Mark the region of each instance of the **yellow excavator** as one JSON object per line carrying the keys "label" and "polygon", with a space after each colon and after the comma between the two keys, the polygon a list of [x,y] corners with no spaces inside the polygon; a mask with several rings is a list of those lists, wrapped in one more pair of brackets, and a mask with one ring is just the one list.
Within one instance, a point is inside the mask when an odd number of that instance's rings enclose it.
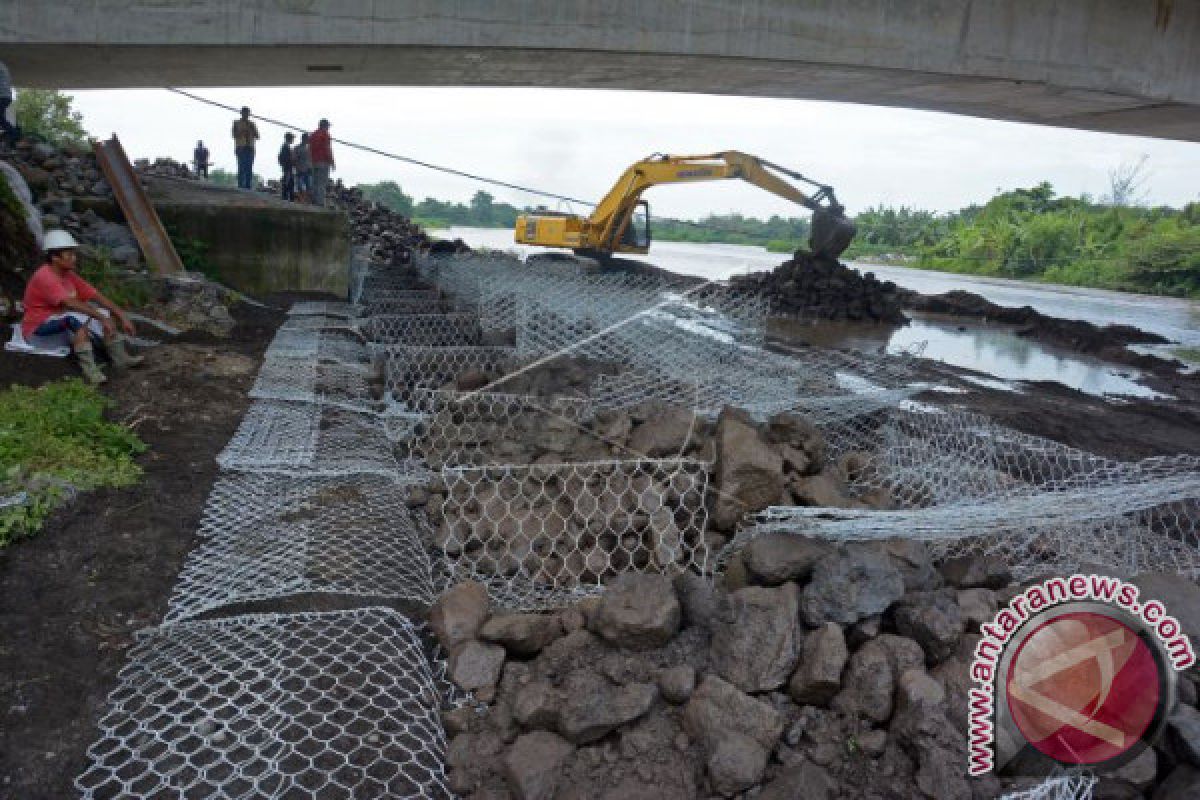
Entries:
{"label": "yellow excavator", "polygon": [[[726,151],[706,155],[690,156],[655,155],[629,166],[588,217],[548,211],[528,212],[516,218],[515,242],[522,244],[571,249],[578,255],[607,261],[614,253],[647,254],[651,240],[649,205],[640,195],[650,186],[669,183],[685,183],[739,178],[799,204],[813,212],[809,245],[813,254],[835,259],[849,246],[856,233],[855,225],[844,216],[844,209],[836,200],[833,189],[786,168],[738,151]],[[781,176],[816,187],[817,191],[809,197]]]}

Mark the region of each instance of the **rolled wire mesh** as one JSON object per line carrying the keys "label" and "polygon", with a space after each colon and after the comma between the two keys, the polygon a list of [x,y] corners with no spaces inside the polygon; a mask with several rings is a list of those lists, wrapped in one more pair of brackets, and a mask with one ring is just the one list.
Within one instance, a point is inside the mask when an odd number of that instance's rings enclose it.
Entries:
{"label": "rolled wire mesh", "polygon": [[1090,773],[1069,773],[1049,777],[1028,788],[1004,794],[1000,800],[1091,800],[1095,788],[1099,781],[1098,777]]}
{"label": "rolled wire mesh", "polygon": [[938,558],[977,554],[999,555],[1022,577],[1073,570],[1083,565],[1101,565],[1129,573],[1165,569],[1200,578],[1200,459],[1188,456],[1155,457],[1132,463],[1106,459],[1038,437],[1009,430],[973,413],[927,409],[906,409],[847,419],[825,429],[833,453],[849,454],[856,464],[849,489],[852,496],[883,493],[894,510],[840,510],[790,507],[770,508],[735,537],[735,547],[762,533],[788,531],[808,533],[841,540],[866,540],[898,537],[925,540]]}
{"label": "rolled wire mesh", "polygon": [[217,460],[221,467],[232,470],[255,470],[293,474],[347,475],[357,473],[372,473],[387,476],[402,475],[417,481],[427,473],[419,464],[397,458],[383,421],[376,416],[336,407],[316,404],[269,400],[259,400],[250,407],[238,429]]}
{"label": "rolled wire mesh", "polygon": [[708,473],[706,464],[681,459],[446,468],[441,472],[446,494],[434,548],[444,555],[452,580],[476,579],[488,584],[496,602],[505,607],[530,609],[561,606],[572,597],[598,592],[611,577],[629,571],[675,571],[689,569],[702,573],[711,572],[713,560],[704,536],[707,518],[704,502]]}
{"label": "rolled wire mesh", "polygon": [[375,411],[380,410],[382,386],[378,370],[367,364],[321,363],[313,360],[277,357],[264,360],[249,396],[256,399],[316,403],[356,411]]}
{"label": "rolled wire mesh", "polygon": [[264,355],[264,360],[281,358],[310,360],[328,362],[361,363],[369,361],[369,352],[360,334],[351,329],[279,329]]}
{"label": "rolled wire mesh", "polygon": [[425,521],[405,508],[408,488],[396,480],[379,476],[313,477],[244,473],[224,476],[206,504],[205,541],[190,554],[171,597],[165,621],[174,622],[225,606],[308,593],[352,595],[431,604],[435,598],[432,567],[427,549],[433,537]]}
{"label": "rolled wire mesh", "polygon": [[416,628],[400,614],[387,608],[367,608],[350,611],[247,616],[163,626],[140,633],[108,702],[98,739],[88,751],[89,765],[75,783],[84,798],[153,797],[290,798],[451,797],[443,770],[447,742],[439,718],[440,699],[435,678]]}

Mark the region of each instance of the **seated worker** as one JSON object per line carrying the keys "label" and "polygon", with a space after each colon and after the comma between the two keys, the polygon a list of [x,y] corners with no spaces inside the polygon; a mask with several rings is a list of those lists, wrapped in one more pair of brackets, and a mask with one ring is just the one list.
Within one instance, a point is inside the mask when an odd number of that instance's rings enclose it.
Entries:
{"label": "seated worker", "polygon": [[93,343],[102,343],[115,367],[122,368],[140,365],[144,359],[129,353],[122,333],[133,334],[134,328],[123,310],[101,294],[90,284],[76,274],[78,244],[68,231],[52,230],[45,235],[46,262],[37,270],[27,284],[24,296],[23,336],[32,343],[40,336],[53,336],[69,332],[72,346],[86,380],[94,384],[105,383],[106,377],[94,360]]}

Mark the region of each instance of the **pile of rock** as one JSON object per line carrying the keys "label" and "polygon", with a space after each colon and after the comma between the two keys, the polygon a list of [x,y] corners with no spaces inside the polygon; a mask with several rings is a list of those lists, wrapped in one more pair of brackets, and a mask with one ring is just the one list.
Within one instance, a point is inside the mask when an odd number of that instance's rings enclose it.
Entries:
{"label": "pile of rock", "polygon": [[18,170],[36,197],[40,200],[68,197],[111,197],[111,189],[105,180],[90,149],[82,145],[68,144],[60,148],[50,144],[22,139],[14,148],[5,150],[3,157]]}
{"label": "pile of rock", "polygon": [[[738,567],[718,589],[689,572],[672,579],[657,574],[623,575],[601,596],[551,614],[494,613],[482,585],[464,582],[447,591],[431,610],[431,626],[449,655],[449,677],[489,707],[481,714],[469,706],[445,712],[450,786],[464,797],[519,800],[738,797],[774,800],[803,797],[983,798],[1033,781],[966,778],[968,668],[981,626],[1016,589],[1002,565],[989,560],[957,561],[935,567],[921,545],[900,541],[843,547],[791,534],[759,537],[737,556]],[[1193,673],[1181,676],[1180,704],[1165,741],[1101,780],[1097,796],[1134,798],[1161,782],[1156,798],[1183,798],[1200,788],[1200,724]]]}
{"label": "pile of rock", "polygon": [[352,229],[352,241],[355,246],[365,246],[372,261],[393,266],[411,263],[413,252],[429,249],[431,241],[421,228],[408,218],[377,203],[365,199],[361,190],[356,187],[345,188],[339,181],[331,190],[330,196],[335,207],[345,210],[350,218]]}
{"label": "pile of rock", "polygon": [[892,324],[903,324],[908,321],[902,311],[902,297],[892,281],[879,281],[872,272],[861,273],[834,260],[815,256],[805,250],[798,250],[792,259],[784,262],[771,272],[759,272],[731,278],[731,286],[737,290],[759,292],[768,298],[775,314],[835,320],[874,321]]}
{"label": "pile of rock", "polygon": [[194,180],[198,178],[187,165],[166,157],[159,157],[152,162],[147,159],[137,159],[133,165],[136,173],[140,176],[152,176],[186,180]]}

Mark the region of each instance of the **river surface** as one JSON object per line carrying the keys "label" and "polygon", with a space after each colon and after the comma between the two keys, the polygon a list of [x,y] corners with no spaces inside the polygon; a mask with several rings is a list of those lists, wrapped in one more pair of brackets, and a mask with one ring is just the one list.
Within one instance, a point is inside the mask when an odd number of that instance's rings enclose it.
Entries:
{"label": "river surface", "polygon": [[[781,326],[777,332],[822,344],[892,352],[918,350],[927,358],[994,376],[994,387],[1021,390],[1015,381],[1055,381],[1094,395],[1154,396],[1153,392],[1136,382],[1137,372],[1059,350],[1019,336],[1008,327],[914,315],[911,325],[896,329],[874,326],[832,324]],[[851,267],[928,295],[958,289],[974,292],[1001,306],[1030,306],[1049,316],[1084,320],[1098,325],[1125,324],[1164,336],[1174,344],[1160,348],[1138,347],[1141,351],[1158,353],[1180,347],[1200,348],[1200,303],[1181,299],[1033,283],[888,266],[848,262]],[[744,245],[654,242],[650,254],[639,259],[676,273],[723,280],[738,274],[772,269],[788,257]],[[510,230],[455,227],[434,232],[436,236],[462,239],[471,246],[510,251],[522,256],[547,249],[514,244]]]}

